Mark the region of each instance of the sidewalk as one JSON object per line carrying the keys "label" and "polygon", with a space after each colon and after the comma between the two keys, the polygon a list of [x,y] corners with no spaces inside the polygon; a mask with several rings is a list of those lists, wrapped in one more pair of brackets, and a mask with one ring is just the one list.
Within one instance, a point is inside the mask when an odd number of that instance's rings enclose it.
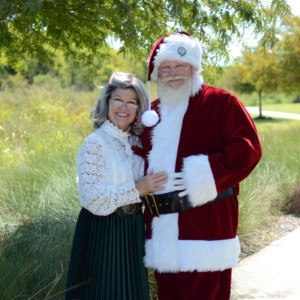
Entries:
{"label": "sidewalk", "polygon": [[266,247],[257,253],[247,257],[240,262],[237,268],[233,269],[232,287],[231,300],[246,299],[270,299],[274,300],[279,299],[300,300],[300,227],[294,231],[290,233],[278,240],[273,242],[270,246]]}

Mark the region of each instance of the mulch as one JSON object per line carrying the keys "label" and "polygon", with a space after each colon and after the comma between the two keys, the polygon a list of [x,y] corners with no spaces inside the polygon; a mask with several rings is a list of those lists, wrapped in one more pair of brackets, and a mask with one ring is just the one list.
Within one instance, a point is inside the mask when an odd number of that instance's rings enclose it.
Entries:
{"label": "mulch", "polygon": [[270,244],[272,242],[279,239],[290,232],[291,232],[300,227],[300,214],[285,214],[280,216],[273,219],[270,223],[268,227],[264,229],[251,234],[242,240],[241,241],[241,251],[240,260],[259,251]]}

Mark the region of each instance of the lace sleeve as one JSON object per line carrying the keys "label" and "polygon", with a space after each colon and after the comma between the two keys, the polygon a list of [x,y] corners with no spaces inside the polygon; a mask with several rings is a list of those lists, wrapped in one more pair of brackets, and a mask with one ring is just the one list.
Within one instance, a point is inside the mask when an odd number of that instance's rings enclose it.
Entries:
{"label": "lace sleeve", "polygon": [[80,202],[82,206],[91,212],[96,215],[107,215],[112,213],[119,207],[129,204],[140,202],[139,194],[135,187],[135,184],[133,179],[126,182],[120,185],[109,185],[105,183],[105,173],[106,171],[104,162],[105,156],[103,146],[96,140],[90,139],[85,141],[78,154],[77,163],[78,175],[79,181],[78,183]]}

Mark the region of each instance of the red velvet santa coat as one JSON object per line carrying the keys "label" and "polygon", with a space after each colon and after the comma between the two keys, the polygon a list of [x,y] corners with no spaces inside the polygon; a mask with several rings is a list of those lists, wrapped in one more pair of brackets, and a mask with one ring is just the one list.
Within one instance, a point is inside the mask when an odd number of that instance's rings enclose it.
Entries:
{"label": "red velvet santa coat", "polygon": [[[177,112],[175,107],[164,109],[159,100],[152,102],[152,108],[160,114],[160,123],[154,127],[146,129],[142,137],[142,144],[148,158],[147,165],[155,172],[164,170],[170,173],[175,172],[184,172],[189,200],[194,208],[184,212],[163,215],[153,218],[147,209],[145,213],[146,227],[146,247],[145,263],[147,267],[151,267],[160,272],[199,271],[214,271],[227,269],[236,266],[240,249],[239,241],[237,236],[238,218],[238,206],[237,197],[233,196],[216,202],[206,203],[215,198],[221,192],[233,186],[238,195],[238,183],[248,176],[257,164],[261,156],[261,145],[254,124],[244,107],[235,96],[223,90],[204,85],[197,94],[178,106]],[[165,192],[171,191],[171,187],[166,187]]]}

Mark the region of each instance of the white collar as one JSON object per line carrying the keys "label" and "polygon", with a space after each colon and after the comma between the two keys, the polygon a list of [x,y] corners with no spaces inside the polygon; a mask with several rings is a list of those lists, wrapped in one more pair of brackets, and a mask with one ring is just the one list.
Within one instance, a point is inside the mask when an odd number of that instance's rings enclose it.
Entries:
{"label": "white collar", "polygon": [[120,129],[115,125],[107,119],[107,120],[104,121],[101,126],[102,130],[112,136],[121,140],[127,140],[130,135],[129,130],[127,131],[123,131]]}

